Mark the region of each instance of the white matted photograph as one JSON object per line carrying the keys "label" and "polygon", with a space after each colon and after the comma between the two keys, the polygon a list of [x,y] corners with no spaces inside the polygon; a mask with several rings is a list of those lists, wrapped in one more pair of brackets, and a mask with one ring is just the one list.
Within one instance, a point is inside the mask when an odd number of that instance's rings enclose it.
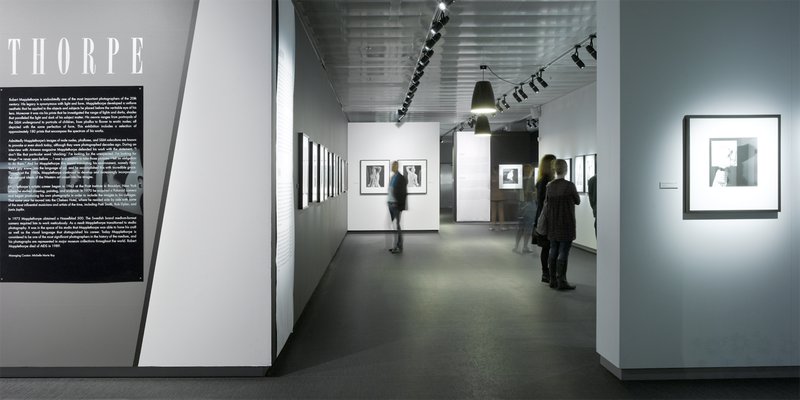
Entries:
{"label": "white matted photograph", "polygon": [[407,179],[407,190],[408,194],[427,194],[427,160],[418,159],[416,160],[398,160],[398,171]]}
{"label": "white matted photograph", "polygon": [[523,189],[522,171],[523,167],[522,164],[498,164],[498,170],[499,176],[498,180],[500,189]]}
{"label": "white matted photograph", "polygon": [[586,155],[585,160],[584,166],[585,172],[584,174],[586,182],[586,188],[588,191],[588,180],[596,175],[596,154]]}
{"label": "white matted photograph", "polygon": [[564,179],[568,181],[573,181],[573,171],[572,158],[568,157],[564,159],[566,161],[567,165],[567,171]]}
{"label": "white matted photograph", "polygon": [[299,185],[298,196],[299,200],[298,205],[299,209],[303,209],[308,208],[311,194],[311,183],[310,179],[311,175],[311,166],[310,162],[311,158],[311,145],[309,137],[300,131],[298,135],[300,142],[300,154],[298,158],[299,162]]}
{"label": "white matted photograph", "polygon": [[360,160],[360,194],[387,194],[388,182],[390,170],[390,160]]}
{"label": "white matted photograph", "polygon": [[574,183],[578,193],[586,193],[585,172],[585,156],[576,156],[574,159],[574,165],[573,169],[574,175]]}
{"label": "white matted photograph", "polygon": [[780,211],[780,115],[732,115],[692,116],[684,117],[684,211],[688,213],[697,212]]}

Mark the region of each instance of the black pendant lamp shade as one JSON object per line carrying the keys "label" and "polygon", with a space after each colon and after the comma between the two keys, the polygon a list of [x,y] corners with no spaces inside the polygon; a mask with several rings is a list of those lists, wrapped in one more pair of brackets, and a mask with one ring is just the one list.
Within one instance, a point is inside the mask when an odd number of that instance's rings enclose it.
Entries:
{"label": "black pendant lamp shade", "polygon": [[480,115],[487,114],[491,114],[496,111],[495,104],[495,99],[492,86],[490,82],[485,80],[476,82],[473,93],[471,107],[471,113]]}
{"label": "black pendant lamp shade", "polygon": [[475,129],[474,134],[477,135],[491,135],[491,130],[487,115],[478,115],[475,125]]}

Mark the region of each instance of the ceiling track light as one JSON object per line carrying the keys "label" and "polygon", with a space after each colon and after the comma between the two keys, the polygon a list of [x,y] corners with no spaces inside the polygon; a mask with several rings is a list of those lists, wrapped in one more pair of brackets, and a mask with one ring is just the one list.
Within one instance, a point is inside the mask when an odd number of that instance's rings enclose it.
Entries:
{"label": "ceiling track light", "polygon": [[536,77],[537,82],[544,88],[546,88],[549,86],[545,80],[543,79],[542,74],[544,70],[545,69],[540,69],[537,74]]}
{"label": "ceiling track light", "polygon": [[432,50],[433,47],[438,41],[441,37],[441,33],[436,32],[438,33],[435,34],[429,39],[425,42],[424,50]]}
{"label": "ceiling track light", "polygon": [[503,114],[504,110],[500,103],[500,101],[498,98],[496,105],[496,110]]}
{"label": "ceiling track light", "polygon": [[518,94],[524,99],[528,99],[528,96],[523,90],[522,84],[520,84],[520,85],[517,89]]}
{"label": "ceiling track light", "polygon": [[452,4],[454,0],[440,0],[438,4],[438,8],[442,11],[446,11],[447,7],[448,6]]}
{"label": "ceiling track light", "polygon": [[511,108],[506,100],[506,95],[504,94],[502,98],[501,103],[505,108],[506,110]]}
{"label": "ceiling track light", "polygon": [[434,22],[431,26],[430,33],[433,35],[435,35],[440,32],[440,31],[449,21],[449,16],[445,15],[443,15],[438,21]]}
{"label": "ceiling track light", "polygon": [[513,93],[512,91],[512,95],[514,98],[518,103],[522,101],[521,97],[518,94],[516,90]]}
{"label": "ceiling track light", "polygon": [[539,93],[539,88],[535,85],[534,81],[535,79],[535,75],[531,75],[530,82],[528,83],[534,93]]}
{"label": "ceiling track light", "polygon": [[593,45],[593,41],[596,37],[597,36],[593,34],[589,36],[589,44],[585,46],[585,48],[590,55],[596,60],[597,58],[597,54],[596,50]]}
{"label": "ceiling track light", "polygon": [[571,57],[573,61],[578,67],[580,69],[584,69],[586,65],[585,64],[579,57],[578,53],[578,49],[582,46],[578,45],[575,45],[575,50]]}

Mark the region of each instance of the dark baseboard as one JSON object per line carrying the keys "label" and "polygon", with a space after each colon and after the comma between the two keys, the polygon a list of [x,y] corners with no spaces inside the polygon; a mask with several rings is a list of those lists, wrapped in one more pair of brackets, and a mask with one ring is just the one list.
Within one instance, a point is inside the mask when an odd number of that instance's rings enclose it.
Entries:
{"label": "dark baseboard", "polygon": [[129,378],[194,377],[263,377],[267,375],[268,367],[0,367],[0,378]]}
{"label": "dark baseboard", "polygon": [[601,355],[600,360],[601,365],[619,379],[624,381],[647,380],[695,380],[718,379],[763,379],[786,378],[800,378],[800,366],[774,367],[733,367],[711,368],[664,368],[642,369],[620,369]]}

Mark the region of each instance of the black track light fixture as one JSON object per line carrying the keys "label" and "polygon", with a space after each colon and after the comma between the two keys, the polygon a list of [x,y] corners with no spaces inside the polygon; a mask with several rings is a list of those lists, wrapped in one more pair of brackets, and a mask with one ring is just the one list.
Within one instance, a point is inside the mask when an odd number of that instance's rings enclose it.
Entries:
{"label": "black track light fixture", "polygon": [[499,98],[496,103],[495,107],[498,112],[502,113],[504,112],[504,108],[501,106]]}
{"label": "black track light fixture", "polygon": [[506,110],[511,108],[506,100],[506,95],[504,94],[502,98],[501,103],[505,108]]}
{"label": "black track light fixture", "polygon": [[517,89],[518,94],[523,98],[521,99],[528,99],[528,96],[523,90],[522,84],[520,84],[520,85]]}
{"label": "black track light fixture", "polygon": [[531,77],[529,83],[528,83],[534,93],[539,93],[539,88],[535,85],[534,80],[535,82],[535,75],[531,75]]}
{"label": "black track light fixture", "polygon": [[585,48],[590,55],[596,60],[597,58],[597,54],[596,50],[593,45],[593,41],[596,37],[597,36],[593,34],[589,36],[590,41],[588,45],[585,46]]}
{"label": "black track light fixture", "polygon": [[406,99],[410,99],[409,100],[413,99],[413,98],[415,94],[414,92],[409,92],[406,97]]}
{"label": "black track light fixture", "polygon": [[512,95],[514,98],[518,103],[522,101],[521,97],[518,94],[516,90],[518,88],[515,88],[515,91],[512,92]]}
{"label": "black track light fixture", "polygon": [[443,15],[439,20],[433,23],[429,32],[433,35],[437,34],[449,21],[449,16],[445,15]]}
{"label": "black track light fixture", "polygon": [[408,93],[413,94],[417,91],[418,85],[413,85],[409,87],[409,89]]}
{"label": "black track light fixture", "polygon": [[581,46],[576,44],[574,52],[571,57],[573,61],[578,67],[580,69],[581,69],[585,68],[585,64],[579,57],[578,50]]}
{"label": "black track light fixture", "polygon": [[423,69],[421,68],[425,68],[430,62],[430,59],[427,57],[421,57],[418,63],[418,68]]}
{"label": "black track light fixture", "polygon": [[436,32],[438,33],[435,34],[429,39],[425,42],[424,50],[431,50],[441,37],[441,33]]}
{"label": "black track light fixture", "polygon": [[545,80],[543,79],[542,74],[544,70],[545,69],[540,69],[536,75],[536,79],[539,84],[544,88],[546,88],[549,86]]}
{"label": "black track light fixture", "polygon": [[418,68],[414,75],[413,80],[418,84],[421,78],[424,74],[424,70]]}
{"label": "black track light fixture", "polygon": [[472,116],[467,120],[467,124],[470,128],[474,127],[475,121]]}

